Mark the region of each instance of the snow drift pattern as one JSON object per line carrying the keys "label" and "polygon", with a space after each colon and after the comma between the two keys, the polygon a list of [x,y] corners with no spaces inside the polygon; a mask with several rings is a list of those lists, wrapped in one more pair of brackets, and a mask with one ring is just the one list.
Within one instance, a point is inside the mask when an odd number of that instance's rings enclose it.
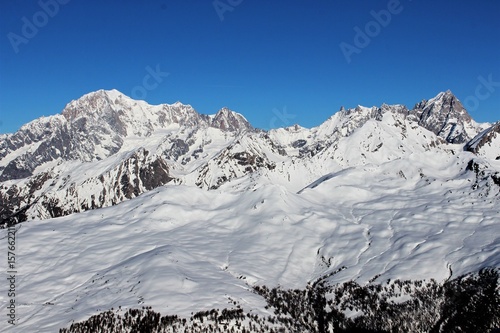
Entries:
{"label": "snow drift pattern", "polygon": [[[476,124],[449,91],[409,109],[399,104],[341,110],[317,127],[308,129],[297,126],[266,131],[255,129],[241,115],[224,108],[215,115],[202,115],[182,103],[152,106],[129,98],[116,91],[98,91],[69,104],[61,115],[35,120],[13,134],[0,136],[0,213],[3,226],[12,225],[17,230],[21,288],[18,299],[19,322],[5,330],[52,332],[113,308],[138,318],[161,318],[157,311],[169,322],[215,308],[221,311],[198,315],[205,320],[223,315],[242,316],[234,303],[240,304],[246,314],[263,319],[273,315],[274,310],[265,306],[275,298],[266,291],[275,290],[276,295],[307,295],[307,287],[324,278],[325,288],[345,286],[354,294],[373,296],[367,286],[382,285],[388,280],[420,280],[426,285],[435,278],[437,290],[456,277],[490,267],[500,267],[499,245],[500,151],[498,124]],[[360,312],[355,308],[381,305],[343,300],[338,317],[354,323]],[[452,316],[428,319],[436,329],[447,330]],[[0,285],[0,312],[6,309],[6,293]],[[275,329],[283,323],[276,316]],[[376,319],[377,312],[363,314]],[[407,301],[401,294],[396,303]],[[146,306],[151,312],[134,309]],[[0,230],[0,238],[5,237],[6,230]],[[381,324],[380,330],[392,330]]]}

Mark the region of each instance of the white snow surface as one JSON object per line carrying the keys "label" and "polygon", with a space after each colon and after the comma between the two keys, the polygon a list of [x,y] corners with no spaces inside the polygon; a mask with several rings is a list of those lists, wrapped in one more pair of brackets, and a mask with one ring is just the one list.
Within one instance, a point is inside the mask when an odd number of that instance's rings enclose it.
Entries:
{"label": "white snow surface", "polygon": [[[17,326],[4,327],[4,332],[53,332],[102,311],[120,306],[124,308],[149,306],[162,313],[188,316],[191,312],[228,306],[229,297],[240,302],[246,310],[263,311],[263,301],[250,290],[254,284],[292,288],[304,287],[306,283],[345,265],[345,270],[330,277],[332,283],[354,279],[363,284],[380,274],[376,281],[391,279],[445,279],[485,267],[500,265],[499,207],[497,197],[481,195],[481,191],[471,192],[470,185],[473,175],[462,171],[472,154],[464,152],[444,158],[442,152],[436,150],[417,153],[379,165],[357,166],[326,176],[297,193],[283,186],[266,181],[264,176],[258,183],[249,175],[211,191],[184,185],[167,185],[115,206],[64,217],[17,225]],[[0,312],[5,313],[8,300],[5,284],[0,285]],[[8,231],[0,229],[0,238],[4,239]],[[1,270],[7,271],[3,260]],[[241,190],[253,186],[253,191]]]}

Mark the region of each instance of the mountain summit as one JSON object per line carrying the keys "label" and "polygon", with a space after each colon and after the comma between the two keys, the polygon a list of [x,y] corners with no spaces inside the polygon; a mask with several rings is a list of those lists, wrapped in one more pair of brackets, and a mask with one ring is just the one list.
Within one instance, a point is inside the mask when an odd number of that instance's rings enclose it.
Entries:
{"label": "mountain summit", "polygon": [[424,100],[414,106],[413,112],[417,118],[420,125],[430,130],[437,135],[443,138],[450,143],[464,143],[470,140],[477,134],[478,124],[474,121],[458,99],[449,89],[445,92],[441,92],[435,97],[429,100]]}
{"label": "mountain summit", "polygon": [[217,114],[212,118],[211,126],[221,129],[221,130],[234,132],[246,130],[250,131],[254,128],[250,124],[242,115],[230,110],[226,106],[217,112]]}
{"label": "mountain summit", "polygon": [[223,109],[212,119],[195,111],[191,106],[180,103],[156,105],[150,105],[143,101],[136,101],[115,90],[100,90],[85,95],[67,104],[60,115],[37,119],[23,126],[16,133],[5,135],[0,143],[0,181],[23,178],[32,175],[36,168],[46,163],[60,159],[87,162],[104,159],[120,151],[127,138],[136,136],[145,138],[150,136],[156,131],[167,128],[204,128],[212,126],[231,132],[252,129],[244,117],[227,109]]}

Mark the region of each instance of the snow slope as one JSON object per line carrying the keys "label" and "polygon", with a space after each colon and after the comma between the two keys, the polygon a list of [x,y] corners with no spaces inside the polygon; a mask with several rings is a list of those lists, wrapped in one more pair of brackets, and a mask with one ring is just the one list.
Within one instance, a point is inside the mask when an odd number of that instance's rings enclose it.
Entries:
{"label": "snow slope", "polygon": [[[5,332],[51,332],[109,308],[151,306],[160,313],[187,315],[195,311],[228,306],[229,298],[239,301],[245,309],[266,313],[262,301],[249,289],[254,284],[298,288],[319,277],[345,266],[345,270],[331,277],[331,283],[354,279],[364,284],[377,276],[378,282],[389,278],[442,280],[488,266],[500,266],[498,224],[500,218],[497,191],[484,196],[482,190],[470,191],[475,172],[463,170],[473,154],[466,152],[444,156],[437,150],[415,154],[380,165],[357,166],[326,177],[295,194],[282,186],[263,181],[252,191],[238,191],[254,181],[248,176],[238,179],[239,186],[229,183],[214,192],[188,186],[167,185],[115,206],[59,218],[18,224],[18,325],[6,328]],[[3,283],[0,290],[1,312],[6,310],[6,291]],[[3,239],[7,230],[0,230]]]}

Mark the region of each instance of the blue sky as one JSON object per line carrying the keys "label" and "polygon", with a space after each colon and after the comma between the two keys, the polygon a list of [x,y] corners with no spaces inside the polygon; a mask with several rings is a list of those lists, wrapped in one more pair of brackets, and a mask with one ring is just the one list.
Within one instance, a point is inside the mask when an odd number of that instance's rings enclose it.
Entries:
{"label": "blue sky", "polygon": [[212,114],[225,106],[245,115],[254,126],[265,129],[299,124],[305,127],[317,126],[343,106],[348,107],[401,103],[411,108],[415,103],[449,89],[464,103],[473,117],[479,121],[500,121],[500,0],[387,1],[329,0],[306,1],[232,0],[201,1],[189,0],[46,0],[34,1],[0,1],[0,133],[16,131],[21,125],[38,117],[60,113],[67,103],[91,91],[116,88],[126,95],[143,99],[152,104],[181,102],[192,105],[199,113]]}

